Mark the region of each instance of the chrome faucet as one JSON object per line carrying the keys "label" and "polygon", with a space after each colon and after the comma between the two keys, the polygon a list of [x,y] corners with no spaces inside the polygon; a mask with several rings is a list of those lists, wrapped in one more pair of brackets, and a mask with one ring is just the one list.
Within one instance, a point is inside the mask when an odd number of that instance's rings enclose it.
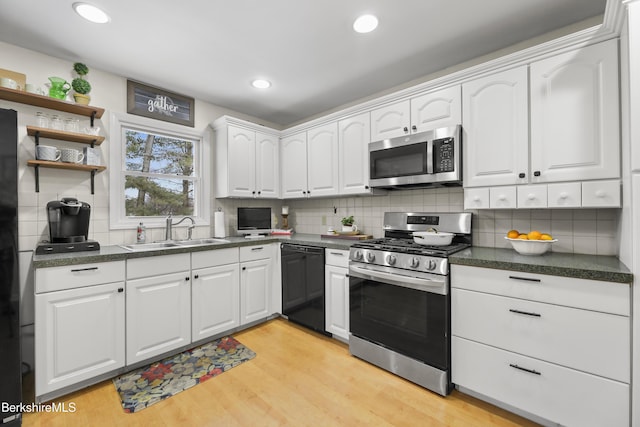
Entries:
{"label": "chrome faucet", "polygon": [[165,240],[172,240],[172,226],[181,224],[184,220],[188,219],[191,221],[191,225],[188,228],[188,240],[191,240],[193,228],[195,228],[195,222],[193,218],[188,216],[183,217],[182,219],[174,224],[173,219],[170,213],[166,219],[165,236]]}

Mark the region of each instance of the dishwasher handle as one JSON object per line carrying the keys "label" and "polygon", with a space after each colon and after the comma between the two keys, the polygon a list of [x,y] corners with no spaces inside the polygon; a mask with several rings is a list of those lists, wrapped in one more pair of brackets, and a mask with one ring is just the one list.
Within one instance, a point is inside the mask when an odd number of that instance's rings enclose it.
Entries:
{"label": "dishwasher handle", "polygon": [[289,252],[311,253],[322,253],[324,252],[324,248],[320,247],[310,246],[296,245],[290,244],[282,244],[282,250],[291,251]]}

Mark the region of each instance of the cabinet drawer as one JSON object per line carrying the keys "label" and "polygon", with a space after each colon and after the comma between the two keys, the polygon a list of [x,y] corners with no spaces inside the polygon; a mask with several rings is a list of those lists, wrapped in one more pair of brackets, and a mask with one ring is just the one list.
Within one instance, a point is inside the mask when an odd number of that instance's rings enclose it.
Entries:
{"label": "cabinet drawer", "polygon": [[489,188],[466,188],[464,191],[464,209],[486,209],[490,208]]}
{"label": "cabinet drawer", "polygon": [[114,261],[110,262],[83,264],[35,269],[35,293],[40,293],[70,289],[114,282],[123,281],[125,277],[125,261]]}
{"label": "cabinet drawer", "polygon": [[516,187],[512,186],[507,187],[493,187],[489,189],[490,204],[490,208],[495,209],[515,209],[517,206],[517,200]]}
{"label": "cabinet drawer", "polygon": [[611,180],[607,181],[598,181],[582,182],[582,207],[621,207],[621,184],[619,180]]}
{"label": "cabinet drawer", "polygon": [[269,243],[264,245],[248,246],[240,247],[240,260],[241,262],[257,260],[270,258],[272,255],[272,247]]}
{"label": "cabinet drawer", "polygon": [[629,426],[629,385],[599,377],[477,343],[457,337],[452,337],[452,379],[454,383],[496,400],[562,425],[573,426]]}
{"label": "cabinet drawer", "polygon": [[547,206],[547,185],[524,185],[522,186],[518,186],[517,191],[517,204],[518,208],[543,208]]}
{"label": "cabinet drawer", "polygon": [[573,182],[572,183],[550,184],[548,186],[548,207],[558,208],[563,207],[581,207],[582,201],[582,187],[580,182]]}
{"label": "cabinet drawer", "polygon": [[191,255],[191,268],[195,270],[196,269],[211,267],[234,263],[239,263],[239,252],[238,248],[225,248],[223,249],[219,249],[207,251],[193,252]]}
{"label": "cabinet drawer", "polygon": [[452,334],[458,336],[590,373],[627,383],[630,379],[630,318],[598,312],[529,301],[458,289],[452,289]]}
{"label": "cabinet drawer", "polygon": [[330,249],[326,248],[325,251],[325,265],[331,265],[339,267],[348,268],[349,255],[349,251],[343,250]]}
{"label": "cabinet drawer", "polygon": [[458,288],[530,300],[627,316],[630,316],[630,285],[628,284],[546,275],[459,265],[451,265],[451,288]]}
{"label": "cabinet drawer", "polygon": [[190,253],[181,253],[179,254],[156,256],[127,260],[127,279],[131,279],[156,276],[179,272],[190,271]]}

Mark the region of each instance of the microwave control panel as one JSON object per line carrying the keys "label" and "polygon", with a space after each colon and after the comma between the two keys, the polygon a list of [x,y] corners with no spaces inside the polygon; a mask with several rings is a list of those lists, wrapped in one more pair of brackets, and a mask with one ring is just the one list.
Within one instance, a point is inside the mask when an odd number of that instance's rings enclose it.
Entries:
{"label": "microwave control panel", "polygon": [[454,165],[455,156],[454,149],[454,138],[449,137],[447,138],[437,139],[433,141],[433,172],[436,173],[452,172],[455,170]]}

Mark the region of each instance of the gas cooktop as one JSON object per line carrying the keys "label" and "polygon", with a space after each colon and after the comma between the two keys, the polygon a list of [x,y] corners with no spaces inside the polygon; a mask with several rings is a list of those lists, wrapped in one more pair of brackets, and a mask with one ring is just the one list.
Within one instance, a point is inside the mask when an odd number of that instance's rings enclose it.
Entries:
{"label": "gas cooktop", "polygon": [[469,243],[462,242],[454,243],[450,245],[440,246],[429,246],[416,243],[412,240],[399,238],[382,238],[362,241],[353,244],[352,247],[373,249],[385,251],[420,255],[447,256],[470,246]]}

